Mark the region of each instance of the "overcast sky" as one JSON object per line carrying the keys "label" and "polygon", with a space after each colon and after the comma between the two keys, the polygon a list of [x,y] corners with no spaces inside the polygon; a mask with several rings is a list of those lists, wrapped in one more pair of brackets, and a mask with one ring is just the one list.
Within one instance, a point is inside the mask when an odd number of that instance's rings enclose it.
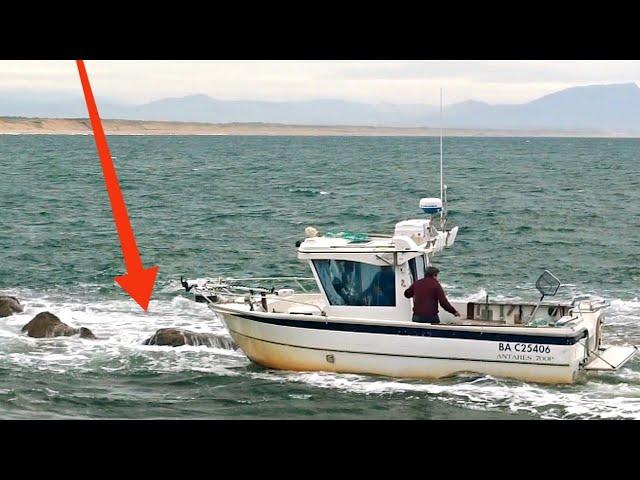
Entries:
{"label": "overcast sky", "polygon": [[[424,103],[434,105],[439,104],[439,88],[444,88],[444,104],[471,99],[495,103],[522,103],[561,89],[579,85],[634,82],[640,79],[640,61],[85,61],[94,92],[99,99],[112,99],[128,103],[142,103],[162,98],[202,93],[218,99],[281,100],[341,99],[374,103]],[[0,61],[0,91],[14,90],[40,92],[51,91],[82,94],[75,62],[71,61]]]}

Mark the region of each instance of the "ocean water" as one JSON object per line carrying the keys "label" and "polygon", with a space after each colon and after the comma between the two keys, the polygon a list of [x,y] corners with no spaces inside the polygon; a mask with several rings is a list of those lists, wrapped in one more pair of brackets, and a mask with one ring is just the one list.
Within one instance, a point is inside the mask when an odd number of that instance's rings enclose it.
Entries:
{"label": "ocean water", "polygon": [[[203,305],[194,303],[180,288],[180,275],[191,278],[219,275],[247,276],[309,275],[305,265],[296,259],[295,241],[303,237],[304,227],[390,233],[396,221],[419,217],[418,198],[439,195],[439,138],[151,136],[110,137],[109,142],[144,264],[161,267],[148,313],[144,313],[112,280],[125,271],[92,136],[0,136],[0,293],[18,296],[26,306],[24,313],[0,319],[0,419],[120,418],[293,419],[548,419],[640,419],[640,358],[635,358],[616,374],[598,374],[569,386],[550,386],[476,375],[433,381],[403,380],[376,376],[275,371],[252,364],[240,351],[203,347],[149,347],[141,343],[158,328],[172,326],[227,335],[220,321]],[[640,141],[631,139],[515,138],[445,138],[445,160],[450,222],[461,226],[455,246],[435,259],[450,298],[537,298],[533,282],[545,267],[563,280],[562,299],[579,293],[609,301],[605,334],[610,344],[640,344],[640,166]],[[50,311],[72,326],[87,326],[100,338],[95,341],[76,338],[34,339],[20,333],[21,327],[40,311]]]}

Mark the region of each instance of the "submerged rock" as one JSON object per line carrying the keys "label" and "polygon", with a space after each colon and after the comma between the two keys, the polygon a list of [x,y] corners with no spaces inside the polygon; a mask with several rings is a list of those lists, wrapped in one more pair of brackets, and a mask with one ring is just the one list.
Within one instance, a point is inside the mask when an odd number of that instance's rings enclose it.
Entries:
{"label": "submerged rock", "polygon": [[20,303],[18,299],[12,296],[6,296],[0,295],[0,317],[7,317],[12,315],[15,313],[19,313],[23,312],[24,308]]}
{"label": "submerged rock", "polygon": [[232,339],[211,333],[206,333],[194,332],[173,328],[164,328],[158,330],[149,338],[142,343],[145,345],[169,346],[176,347],[185,345],[198,346],[202,345],[217,348],[222,348],[232,350],[239,348]]}
{"label": "submerged rock", "polygon": [[21,331],[26,333],[30,336],[36,338],[49,338],[63,336],[70,336],[78,334],[81,338],[96,339],[95,335],[87,328],[83,327],[78,328],[74,328],[64,323],[56,316],[49,312],[41,312],[35,316],[32,320],[23,327]]}

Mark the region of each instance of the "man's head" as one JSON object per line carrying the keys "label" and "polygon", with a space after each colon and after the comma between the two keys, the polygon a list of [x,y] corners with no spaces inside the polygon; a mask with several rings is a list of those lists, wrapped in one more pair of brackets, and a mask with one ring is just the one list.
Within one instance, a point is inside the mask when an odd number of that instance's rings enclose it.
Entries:
{"label": "man's head", "polygon": [[425,277],[431,277],[436,278],[439,272],[439,269],[435,267],[430,266],[425,269]]}

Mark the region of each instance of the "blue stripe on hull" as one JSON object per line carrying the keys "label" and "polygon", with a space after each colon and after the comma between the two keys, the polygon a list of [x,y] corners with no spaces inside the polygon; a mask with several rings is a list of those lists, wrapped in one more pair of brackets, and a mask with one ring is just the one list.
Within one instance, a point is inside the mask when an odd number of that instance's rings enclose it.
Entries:
{"label": "blue stripe on hull", "polygon": [[385,334],[390,335],[413,336],[439,338],[448,338],[478,340],[500,342],[513,342],[558,345],[573,345],[589,335],[586,329],[578,332],[574,335],[566,337],[486,332],[451,330],[422,327],[414,327],[349,323],[325,322],[278,318],[268,318],[228,312],[234,316],[262,323],[289,327],[361,333]]}

